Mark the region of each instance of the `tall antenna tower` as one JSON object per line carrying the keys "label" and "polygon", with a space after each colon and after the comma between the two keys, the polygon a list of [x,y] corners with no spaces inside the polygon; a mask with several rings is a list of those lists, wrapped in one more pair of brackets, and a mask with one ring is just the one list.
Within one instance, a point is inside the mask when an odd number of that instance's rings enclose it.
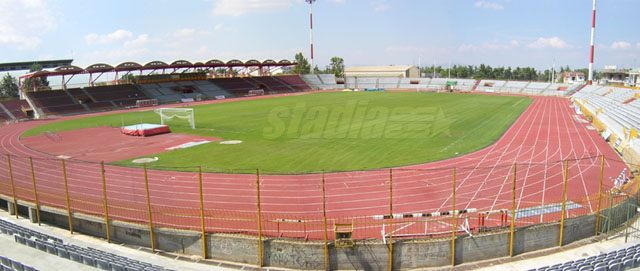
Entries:
{"label": "tall antenna tower", "polygon": [[310,71],[312,75],[314,72],[314,64],[313,60],[314,56],[313,51],[313,24],[312,11],[312,7],[313,3],[317,0],[304,0],[311,5],[309,10],[310,16]]}
{"label": "tall antenna tower", "polygon": [[593,4],[592,23],[591,33],[590,50],[590,58],[588,76],[588,85],[592,85],[593,75],[593,71],[594,51],[594,42],[595,28],[596,8],[596,0],[593,0]]}

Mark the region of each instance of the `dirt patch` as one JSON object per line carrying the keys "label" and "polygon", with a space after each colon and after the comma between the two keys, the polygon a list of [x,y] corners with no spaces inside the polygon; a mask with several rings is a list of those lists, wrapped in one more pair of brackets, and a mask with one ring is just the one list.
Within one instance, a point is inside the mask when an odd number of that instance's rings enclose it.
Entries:
{"label": "dirt patch", "polygon": [[186,143],[207,140],[212,142],[222,140],[219,138],[215,138],[172,133],[163,134],[147,137],[141,137],[122,135],[119,128],[105,127],[95,127],[52,134],[51,133],[35,136],[20,139],[21,143],[29,148],[55,156],[63,155],[80,160],[96,162],[113,162],[143,156],[151,155],[167,151],[166,149]]}

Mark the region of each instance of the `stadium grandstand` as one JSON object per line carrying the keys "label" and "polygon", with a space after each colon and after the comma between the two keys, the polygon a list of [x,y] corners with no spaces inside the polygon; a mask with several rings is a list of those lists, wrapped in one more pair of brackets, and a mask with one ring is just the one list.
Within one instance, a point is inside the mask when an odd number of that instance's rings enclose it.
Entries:
{"label": "stadium grandstand", "polygon": [[[640,90],[631,87],[506,80],[416,77],[405,66],[394,75],[367,73],[341,78],[328,74],[281,75],[277,72],[296,63],[286,60],[274,61],[241,60],[196,62],[178,60],[173,62],[153,61],[143,65],[133,62],[125,62],[115,66],[99,63],[84,68],[68,65],[20,76],[21,87],[30,78],[57,78],[61,84],[43,88],[21,89],[21,100],[0,101],[0,118],[7,121],[0,133],[4,155],[0,159],[0,199],[11,215],[29,217],[34,223],[40,219],[63,228],[129,244],[169,255],[198,255],[200,262],[222,266],[222,262],[271,268],[320,269],[366,269],[371,265],[386,266],[387,255],[396,268],[404,269],[485,264],[496,264],[505,258],[550,249],[560,250],[613,237],[623,231],[634,240],[640,240],[636,224],[638,204],[636,181],[640,159],[638,132],[640,128]],[[347,172],[311,172],[264,175],[221,169],[195,175],[182,168],[154,168],[148,176],[146,169],[104,165],[98,160],[66,159],[39,149],[59,145],[63,133],[45,132],[43,145],[32,146],[29,138],[19,138],[20,134],[41,124],[30,119],[44,118],[47,123],[106,114],[116,110],[129,113],[139,107],[194,105],[261,98],[321,92],[362,91],[432,93],[443,92],[484,94],[479,96],[506,96],[531,97],[533,102],[502,138],[487,148],[439,163]],[[97,249],[94,244],[80,244],[0,221],[0,228],[8,241],[87,266],[115,270],[140,269],[162,270],[149,262],[120,256],[108,247]],[[620,269],[640,266],[635,259],[639,246],[618,244],[568,261],[559,257],[549,264],[529,263],[526,268],[594,270],[603,266]],[[465,209],[444,207],[456,194],[450,195],[447,187],[435,185],[437,179],[448,185],[450,164],[459,165],[460,175],[465,175],[461,188],[471,189],[460,200],[469,200]],[[438,189],[430,200],[442,205],[437,212],[403,212],[425,198],[407,192],[425,188]],[[323,181],[332,180],[334,196],[327,197],[330,214],[318,215],[320,199],[318,179]],[[529,205],[517,207],[499,196],[511,196],[509,179],[516,181],[516,163],[524,183],[517,198]],[[590,180],[589,187],[570,197],[561,193],[562,178],[573,180]],[[391,181],[398,181],[403,188],[399,193],[394,212],[388,214],[385,185],[393,186]],[[30,263],[15,255],[1,259],[4,266],[10,265],[27,270]],[[490,196],[475,202],[473,198],[481,185],[489,185]],[[348,249],[363,253],[363,249],[373,251],[353,261],[343,254]],[[432,255],[404,262],[408,250]],[[609,182],[595,193],[598,172]],[[202,205],[198,205],[197,177],[205,184],[200,189]],[[79,85],[70,83],[72,78],[82,76],[89,80]],[[539,194],[526,189],[542,190],[550,198],[532,199]],[[552,187],[538,188],[546,179],[557,181]],[[215,197],[218,205],[205,205],[204,197]],[[531,149],[523,152],[520,142],[524,137]],[[254,203],[259,206],[264,195],[264,209],[255,210]],[[559,148],[556,154],[547,154],[550,146]],[[168,268],[180,270],[181,264],[167,264]],[[98,153],[95,141],[88,149]],[[537,153],[546,153],[538,160],[533,160]],[[42,187],[49,187],[48,191],[36,193]]]}

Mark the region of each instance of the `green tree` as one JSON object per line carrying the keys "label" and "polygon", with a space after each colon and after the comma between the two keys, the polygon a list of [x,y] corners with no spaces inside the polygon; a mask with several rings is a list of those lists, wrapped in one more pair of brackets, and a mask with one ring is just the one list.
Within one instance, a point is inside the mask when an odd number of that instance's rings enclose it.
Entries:
{"label": "green tree", "polygon": [[122,76],[121,76],[119,80],[122,82],[128,82],[135,83],[136,81],[136,76],[129,72],[130,73],[127,73]]}
{"label": "green tree", "polygon": [[335,56],[330,59],[330,72],[334,74],[336,76],[334,77],[343,78],[344,76],[344,62],[343,58]]}
{"label": "green tree", "polygon": [[[40,87],[44,87],[49,86],[49,82],[46,77],[34,77],[25,80],[22,86],[22,89],[29,90],[33,90],[35,83],[35,86]],[[34,63],[30,68],[29,73],[41,71],[43,69],[41,65]]]}
{"label": "green tree", "polygon": [[309,74],[311,70],[311,67],[308,61],[303,55],[301,52],[295,55],[295,61],[297,64],[293,67],[292,72],[294,74]]}
{"label": "green tree", "polygon": [[325,69],[324,71],[319,69],[320,68],[316,65],[315,64],[313,71],[314,69],[314,72],[315,74],[326,73],[327,70]]}
{"label": "green tree", "polygon": [[18,97],[18,94],[19,90],[16,78],[7,73],[2,79],[0,83],[0,98],[14,98]]}
{"label": "green tree", "polygon": [[215,71],[216,76],[217,75],[221,75],[223,76],[227,74],[228,73],[228,69],[226,68],[219,68],[215,69]]}

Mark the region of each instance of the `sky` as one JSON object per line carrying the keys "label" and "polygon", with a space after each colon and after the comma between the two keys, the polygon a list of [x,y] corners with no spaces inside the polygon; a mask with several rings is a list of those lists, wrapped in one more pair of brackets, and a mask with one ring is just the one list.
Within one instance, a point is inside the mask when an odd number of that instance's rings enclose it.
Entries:
{"label": "sky", "polygon": [[[310,59],[309,4],[302,0],[123,0],[100,1],[74,0],[0,0],[0,62],[11,62],[73,58],[73,65],[84,67],[97,63],[116,65],[126,61],[133,61],[142,64],[155,60],[170,62],[181,59],[195,62],[216,59],[227,61],[232,59],[249,60],[284,59],[293,60],[296,53],[301,52]],[[314,64],[323,69],[333,56],[342,57],[346,66],[381,65],[473,65],[549,68],[555,63],[556,67],[584,68],[588,67],[592,6],[592,0],[317,0],[313,5]],[[601,70],[606,65],[617,65],[620,69],[640,66],[640,30],[635,21],[640,5],[639,0],[599,0],[597,8],[594,67]]]}

